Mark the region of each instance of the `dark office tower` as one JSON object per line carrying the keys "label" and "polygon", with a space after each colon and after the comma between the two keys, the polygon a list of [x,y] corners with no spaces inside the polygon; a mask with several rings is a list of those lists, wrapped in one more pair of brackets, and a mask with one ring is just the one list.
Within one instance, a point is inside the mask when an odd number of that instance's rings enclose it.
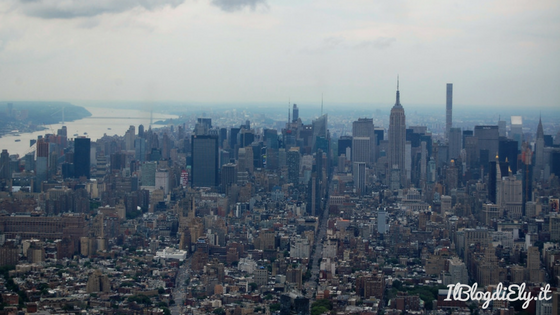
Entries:
{"label": "dark office tower", "polygon": [[446,130],[445,134],[447,139],[449,139],[450,134],[450,130],[452,127],[452,109],[453,89],[453,84],[451,83],[447,83],[446,92]]}
{"label": "dark office tower", "polygon": [[135,158],[137,161],[144,162],[146,158],[146,140],[140,137],[135,139],[134,143],[135,153]]}
{"label": "dark office tower", "polygon": [[111,169],[114,170],[120,170],[126,167],[126,154],[121,152],[119,152],[111,154],[110,159]]}
{"label": "dark office tower", "polygon": [[237,138],[240,131],[240,128],[236,127],[232,127],[230,130],[230,134],[229,143],[230,149],[235,149],[235,147],[237,143]]}
{"label": "dark office tower", "polygon": [[65,162],[61,164],[61,170],[63,178],[74,178],[74,167],[73,163],[69,163]]}
{"label": "dark office tower", "polygon": [[376,137],[376,146],[379,146],[381,141],[385,140],[384,139],[384,132],[385,132],[383,128],[375,128],[374,132]]}
{"label": "dark office tower", "polygon": [[521,156],[522,164],[522,215],[525,216],[526,212],[526,203],[532,200],[532,192],[533,174],[532,155],[533,153],[528,146],[523,149]]}
{"label": "dark office tower", "polygon": [[81,137],[74,140],[74,175],[78,178],[84,176],[88,179],[90,179],[90,153],[91,151],[90,138]]}
{"label": "dark office tower", "polygon": [[144,127],[142,124],[138,126],[138,137],[139,137],[143,138],[144,136]]}
{"label": "dark office tower", "polygon": [[240,148],[249,146],[253,143],[255,139],[255,135],[254,130],[250,130],[248,129],[242,128],[239,134],[238,135],[238,140],[237,142]]}
{"label": "dark office tower", "polygon": [[35,170],[35,163],[34,154],[33,152],[29,152],[31,153],[27,153],[24,157],[25,165],[25,171],[28,172]]}
{"label": "dark office tower", "polygon": [[551,135],[544,135],[544,146],[547,147],[552,147],[554,142],[553,136]]}
{"label": "dark office tower", "polygon": [[475,126],[474,136],[478,138],[478,149],[480,153],[479,160],[480,158],[480,164],[485,168],[483,169],[488,169],[488,162],[497,160],[495,158],[499,150],[499,130],[497,125],[487,125],[483,126]]}
{"label": "dark office tower", "polygon": [[211,118],[199,118],[197,119],[198,123],[202,124],[206,126],[208,130],[211,129],[212,129],[212,125]]}
{"label": "dark office tower", "polygon": [[541,119],[539,117],[539,122],[538,124],[536,137],[535,148],[535,163],[534,172],[535,180],[543,180],[545,160],[544,157],[544,133]]}
{"label": "dark office tower", "polygon": [[351,149],[350,150],[349,152],[351,152],[352,146],[352,137],[350,136],[341,136],[338,140],[338,147],[337,156],[339,156],[346,153],[347,148]]}
{"label": "dark office tower", "polygon": [[471,130],[463,130],[462,135],[462,148],[465,149],[466,147],[466,138],[468,137],[472,137],[474,134],[475,133]]}
{"label": "dark office tower", "polygon": [[517,173],[518,167],[518,162],[517,164],[518,156],[518,146],[517,141],[509,139],[504,137],[499,137],[499,162],[503,163],[507,160],[510,167],[513,173]]}
{"label": "dark office tower", "polygon": [[162,139],[162,158],[163,160],[167,160],[170,158],[170,154],[172,145],[171,140],[168,136],[167,133],[164,133]]}
{"label": "dark office tower", "polygon": [[[388,163],[387,178],[391,181],[399,180],[399,186],[404,186],[406,176],[405,167],[405,154],[406,134],[405,113],[404,109],[400,103],[400,96],[399,87],[397,81],[396,102],[392,109],[391,108],[390,121],[388,135]],[[392,187],[396,187],[396,183],[393,183]]]}
{"label": "dark office tower", "polygon": [[227,128],[220,128],[219,131],[219,146],[220,148],[224,148],[224,146],[227,146],[227,143],[224,142],[227,141]]}
{"label": "dark office tower", "polygon": [[236,165],[231,163],[227,163],[222,166],[221,177],[221,183],[222,191],[227,194],[231,185],[237,182],[237,169]]}
{"label": "dark office tower", "polygon": [[266,168],[270,170],[277,170],[279,167],[279,149],[266,148]]}
{"label": "dark office tower", "polygon": [[560,177],[560,150],[556,149],[550,153],[550,173],[556,175],[554,176]]}
{"label": "dark office tower", "polygon": [[293,104],[292,117],[292,122],[296,122],[298,120],[299,116],[299,110],[297,106],[297,104]]}
{"label": "dark office tower", "polygon": [[253,164],[254,168],[263,168],[264,166],[264,160],[263,158],[266,154],[266,149],[263,149],[263,147],[262,142],[255,142],[249,146],[252,147],[253,159]]}
{"label": "dark office tower", "polygon": [[264,129],[264,142],[267,148],[276,149],[280,148],[279,147],[278,138],[278,133],[276,129]]}
{"label": "dark office tower", "polygon": [[376,143],[375,130],[373,122],[373,119],[363,118],[359,118],[358,120],[353,122],[352,129],[352,135],[354,139],[360,137],[369,139],[369,146],[368,144],[369,151],[367,154],[368,156],[365,161],[358,160],[354,160],[354,157],[352,157],[352,162],[364,162],[371,166],[372,166],[375,161]]}
{"label": "dark office tower", "polygon": [[0,155],[0,179],[7,180],[11,178],[10,165],[10,160],[8,151],[5,149],[3,149]]}
{"label": "dark office tower", "polygon": [[300,154],[297,147],[292,147],[286,154],[288,173],[288,182],[298,186],[299,183],[300,160]]}
{"label": "dark office tower", "polygon": [[192,135],[192,187],[214,187],[218,185],[218,137],[216,136],[204,135],[202,136]]}
{"label": "dark office tower", "polygon": [[314,152],[318,149],[317,144],[317,139],[320,138],[326,139],[327,137],[327,128],[328,118],[326,113],[318,118],[312,121],[312,135],[313,133],[312,142],[312,147]]}
{"label": "dark office tower", "polygon": [[462,147],[462,140],[461,129],[459,128],[451,128],[449,131],[448,135],[449,145],[449,159],[453,159],[455,160],[459,158]]}

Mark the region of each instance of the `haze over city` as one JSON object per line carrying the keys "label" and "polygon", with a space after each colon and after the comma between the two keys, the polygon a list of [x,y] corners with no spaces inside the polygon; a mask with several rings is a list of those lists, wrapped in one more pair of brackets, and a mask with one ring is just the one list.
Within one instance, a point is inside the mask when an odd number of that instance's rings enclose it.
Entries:
{"label": "haze over city", "polygon": [[496,1],[236,0],[0,0],[0,314],[217,315],[494,315],[560,315],[560,71],[560,1]]}
{"label": "haze over city", "polygon": [[0,2],[0,94],[4,100],[122,101],[205,103],[285,103],[290,99],[297,103],[313,102],[318,105],[323,94],[326,103],[367,105],[372,104],[392,104],[396,76],[400,73],[404,105],[415,106],[441,104],[441,86],[451,81],[456,85],[455,106],[479,106],[556,108],[560,97],[560,62],[557,57],[560,53],[560,3],[556,1],[408,1],[276,1],[254,0],[82,1],[8,1]]}

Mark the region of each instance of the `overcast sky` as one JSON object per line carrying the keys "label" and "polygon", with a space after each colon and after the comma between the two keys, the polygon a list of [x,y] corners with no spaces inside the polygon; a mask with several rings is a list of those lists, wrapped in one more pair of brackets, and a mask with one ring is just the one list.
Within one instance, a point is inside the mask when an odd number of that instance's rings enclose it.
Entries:
{"label": "overcast sky", "polygon": [[421,0],[171,0],[0,0],[0,100],[129,100],[133,101],[242,102],[320,102],[322,92],[326,103],[393,104],[397,75],[400,75],[401,100],[406,109],[406,104],[443,104],[445,100],[445,83],[454,83],[454,104],[560,108],[560,0],[497,0],[441,1]]}

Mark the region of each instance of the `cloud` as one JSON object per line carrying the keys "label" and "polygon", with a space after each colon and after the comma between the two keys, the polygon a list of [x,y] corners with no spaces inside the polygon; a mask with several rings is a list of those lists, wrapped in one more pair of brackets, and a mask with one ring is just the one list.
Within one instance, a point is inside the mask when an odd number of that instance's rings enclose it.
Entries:
{"label": "cloud", "polygon": [[183,3],[185,0],[120,0],[116,1],[110,0],[95,0],[91,1],[77,0],[21,0],[13,2],[15,9],[20,10],[26,15],[46,19],[70,19],[82,17],[92,17],[103,14],[110,13],[121,13],[136,8],[142,8],[151,11],[167,6],[176,7]]}
{"label": "cloud", "polygon": [[366,49],[370,48],[383,49],[387,48],[392,45],[392,43],[396,41],[396,38],[392,37],[381,37],[374,40],[363,41],[360,43],[354,46],[355,49]]}
{"label": "cloud", "polygon": [[222,10],[228,12],[232,12],[241,10],[246,7],[250,7],[253,11],[258,5],[268,6],[266,0],[212,0],[212,4],[218,7]]}

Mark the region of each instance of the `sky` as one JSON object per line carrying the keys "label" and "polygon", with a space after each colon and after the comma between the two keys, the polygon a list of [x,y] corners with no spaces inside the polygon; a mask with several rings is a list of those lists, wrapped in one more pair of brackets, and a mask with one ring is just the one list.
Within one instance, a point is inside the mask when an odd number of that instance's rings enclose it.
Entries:
{"label": "sky", "polygon": [[560,109],[560,0],[473,0],[467,1],[441,0],[190,0],[0,0],[0,100],[120,101],[210,103],[265,103],[270,102],[319,103],[323,94],[325,104],[394,104],[396,82],[399,77],[402,105],[445,104],[445,83],[454,83],[454,103],[476,107],[501,106]]}

